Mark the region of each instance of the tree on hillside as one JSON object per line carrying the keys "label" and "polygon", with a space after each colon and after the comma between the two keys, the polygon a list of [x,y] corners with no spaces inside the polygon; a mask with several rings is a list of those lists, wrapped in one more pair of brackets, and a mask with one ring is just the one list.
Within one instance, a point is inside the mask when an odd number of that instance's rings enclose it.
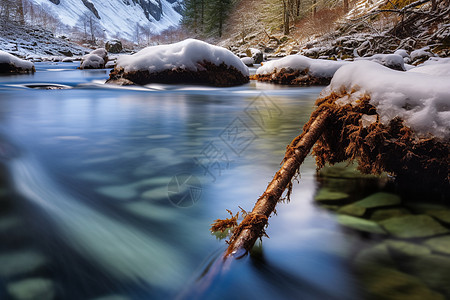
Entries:
{"label": "tree on hillside", "polygon": [[213,34],[217,35],[221,38],[223,31],[223,26],[233,4],[231,0],[210,0],[206,8],[207,15],[206,16],[206,31]]}
{"label": "tree on hillside", "polygon": [[204,0],[186,0],[184,3],[184,7],[182,24],[187,28],[198,34],[205,34],[222,36],[224,23],[233,5],[233,0],[212,0],[208,1]]}
{"label": "tree on hillside", "polygon": [[90,12],[86,12],[79,18],[77,23],[78,27],[80,27],[84,34],[83,38],[87,41],[93,44],[95,44],[97,40],[97,38],[105,36],[103,30],[100,25],[97,18]]}

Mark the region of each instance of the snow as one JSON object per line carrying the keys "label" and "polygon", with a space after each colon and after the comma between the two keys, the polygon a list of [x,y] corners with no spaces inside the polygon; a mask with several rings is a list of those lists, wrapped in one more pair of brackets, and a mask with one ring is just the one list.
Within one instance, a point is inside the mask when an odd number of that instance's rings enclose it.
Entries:
{"label": "snow", "polygon": [[450,75],[433,75],[410,71],[404,72],[392,70],[370,61],[358,61],[341,68],[336,72],[329,86],[322,91],[321,96],[325,97],[333,92],[340,93],[344,91],[351,94],[338,100],[342,105],[350,103],[355,104],[362,95],[370,95],[370,103],[376,107],[381,123],[386,125],[396,117],[400,117],[415,133],[419,137],[427,137],[432,136],[446,140],[450,139]]}
{"label": "snow", "polygon": [[404,49],[399,49],[395,51],[394,54],[402,56],[404,58],[408,58],[409,56],[408,52]]}
{"label": "snow", "polygon": [[417,67],[413,68],[407,72],[420,73],[432,75],[446,76],[450,76],[450,58],[432,58]]}
{"label": "snow", "polygon": [[18,68],[31,71],[33,69],[34,65],[33,63],[23,60],[8,53],[4,51],[0,50],[0,64],[9,64],[13,65]]}
{"label": "snow", "polygon": [[300,55],[290,55],[283,58],[276,60],[271,61],[264,63],[264,65],[257,69],[256,74],[259,75],[266,75],[271,74],[284,68],[287,69],[297,70],[301,71],[305,70],[309,70],[309,74],[316,77],[332,77],[335,72],[342,66],[347,64],[350,62],[317,59],[313,59]]}
{"label": "snow", "polygon": [[80,66],[80,69],[99,69],[104,67],[105,63],[105,62],[103,58],[96,54],[89,54],[85,56],[84,56]]}
{"label": "snow", "polygon": [[116,68],[118,69],[123,68],[125,72],[136,71],[147,71],[150,73],[179,68],[194,71],[202,70],[198,63],[205,61],[210,62],[218,66],[223,63],[229,66],[233,66],[245,76],[249,76],[249,70],[240,59],[230,51],[221,47],[212,45],[205,42],[193,39],[188,39],[177,43],[166,45],[150,46],[132,55],[126,55],[118,57]]}
{"label": "snow", "polygon": [[430,52],[429,53],[429,48],[428,46],[417,50],[412,51],[410,55],[411,60],[414,61],[417,59],[424,57],[431,57],[435,56]]}
{"label": "snow", "polygon": [[99,56],[100,57],[104,59],[106,59],[108,54],[105,48],[99,48],[97,49],[96,49],[90,52],[90,54],[94,54]]}
{"label": "snow", "polygon": [[97,19],[83,3],[81,0],[62,0],[59,5],[55,5],[47,0],[30,0],[36,4],[41,5],[64,24],[71,27],[78,26],[82,30],[79,20],[86,13],[92,16],[100,25],[102,29],[104,29],[108,39],[116,37],[124,38],[133,41],[136,36],[136,27],[138,25],[144,28],[148,28],[154,33],[158,33],[172,26],[178,26],[181,20],[181,15],[174,10],[175,5],[177,5],[178,1],[161,0],[162,10],[161,18],[159,21],[155,19],[150,15],[148,20],[145,15],[144,11],[140,5],[131,1],[129,5],[120,0],[90,0],[94,5],[101,19]]}
{"label": "snow", "polygon": [[245,65],[250,66],[254,64],[254,59],[251,57],[245,57],[241,58],[241,60]]}
{"label": "snow", "polygon": [[404,64],[404,57],[398,54],[376,54],[374,55],[369,57],[365,57],[355,58],[355,60],[367,60],[376,62],[390,68],[398,70],[406,70]]}

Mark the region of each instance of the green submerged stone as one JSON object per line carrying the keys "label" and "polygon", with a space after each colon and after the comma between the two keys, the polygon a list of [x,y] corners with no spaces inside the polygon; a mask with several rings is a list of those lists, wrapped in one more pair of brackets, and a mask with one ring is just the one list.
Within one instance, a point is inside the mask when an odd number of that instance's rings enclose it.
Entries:
{"label": "green submerged stone", "polygon": [[334,191],[331,190],[326,188],[321,188],[323,189],[320,189],[315,197],[315,200],[319,202],[329,203],[334,202],[338,202],[346,200],[349,198],[349,195],[346,193]]}
{"label": "green submerged stone", "polygon": [[386,234],[385,230],[378,224],[375,222],[368,220],[351,216],[345,215],[339,215],[337,219],[338,223],[346,227],[347,227],[360,231],[378,234]]}
{"label": "green submerged stone", "polygon": [[450,255],[450,235],[446,235],[446,236],[437,237],[429,239],[425,242],[425,246],[426,245],[432,249],[433,251],[438,252],[445,254]]}
{"label": "green submerged stone", "polygon": [[408,215],[406,216],[396,217],[385,220],[379,222],[384,228],[387,232],[393,236],[400,238],[419,238],[430,237],[450,232],[449,230],[436,221],[431,217],[427,215]]}

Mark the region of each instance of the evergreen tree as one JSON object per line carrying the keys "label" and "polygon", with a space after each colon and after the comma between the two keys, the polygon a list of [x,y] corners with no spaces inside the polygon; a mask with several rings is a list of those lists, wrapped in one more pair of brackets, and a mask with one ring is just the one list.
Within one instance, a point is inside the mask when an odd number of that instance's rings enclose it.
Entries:
{"label": "evergreen tree", "polygon": [[233,0],[184,0],[184,8],[182,24],[187,28],[191,30],[195,33],[221,36],[223,32],[223,28],[226,18],[227,18],[233,4]]}
{"label": "evergreen tree", "polygon": [[207,12],[206,21],[206,32],[210,34],[217,35],[221,38],[223,31],[223,26],[228,15],[231,9],[233,4],[232,0],[209,0],[206,11]]}

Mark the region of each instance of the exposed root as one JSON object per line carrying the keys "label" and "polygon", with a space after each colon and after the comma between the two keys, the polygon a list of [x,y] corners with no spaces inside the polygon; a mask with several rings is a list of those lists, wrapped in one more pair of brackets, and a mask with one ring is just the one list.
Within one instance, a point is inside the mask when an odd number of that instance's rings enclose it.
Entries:
{"label": "exposed root", "polygon": [[309,73],[309,69],[301,70],[303,71],[284,68],[273,73],[264,75],[257,74],[250,76],[250,80],[256,80],[266,82],[276,83],[280,84],[289,85],[309,86],[316,85],[327,85],[331,82],[331,77],[317,77],[313,76]]}
{"label": "exposed root", "polygon": [[[358,105],[354,106],[350,105],[340,106],[335,101],[344,95],[332,94],[325,98],[317,100],[318,110],[326,109],[335,117],[330,119],[330,124],[313,149],[319,169],[327,162],[331,164],[354,159],[358,160],[359,170],[365,173],[377,174],[384,172],[395,174],[399,180],[404,180],[434,187],[443,186],[448,188],[449,182],[449,170],[450,158],[448,150],[450,145],[448,141],[440,140],[436,138],[418,139],[411,129],[403,124],[402,120],[398,118],[394,119],[387,125],[381,124],[377,115],[375,107],[369,104],[370,97],[366,96],[359,99]],[[364,126],[361,120],[363,115],[376,116],[376,121],[369,125]]]}
{"label": "exposed root", "polygon": [[234,215],[231,211],[227,209],[227,212],[230,214],[231,218],[223,219],[218,219],[214,221],[211,225],[210,231],[213,232],[223,232],[234,227],[238,226],[238,225],[237,221],[239,216],[239,212]]}

